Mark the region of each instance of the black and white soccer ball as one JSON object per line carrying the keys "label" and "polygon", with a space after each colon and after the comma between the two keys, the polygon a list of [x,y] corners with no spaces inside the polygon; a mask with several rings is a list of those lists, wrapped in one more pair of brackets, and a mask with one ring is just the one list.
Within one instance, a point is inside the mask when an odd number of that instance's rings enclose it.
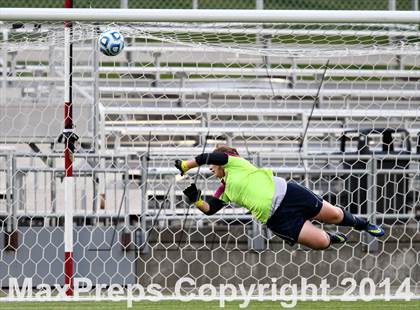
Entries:
{"label": "black and white soccer ball", "polygon": [[100,51],[104,54],[108,56],[115,56],[119,54],[124,48],[124,39],[120,32],[119,31],[110,29],[103,32],[101,34],[98,39],[98,43]]}

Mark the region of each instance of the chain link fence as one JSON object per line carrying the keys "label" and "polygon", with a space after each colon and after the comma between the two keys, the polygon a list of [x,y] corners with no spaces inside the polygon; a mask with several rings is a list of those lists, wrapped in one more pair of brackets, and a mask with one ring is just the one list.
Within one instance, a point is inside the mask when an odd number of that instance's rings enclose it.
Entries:
{"label": "chain link fence", "polygon": [[[221,0],[157,0],[153,1],[145,0],[75,0],[72,5],[77,8],[115,8],[124,7],[133,8],[156,9],[160,8],[173,9],[189,9],[193,8],[208,9],[256,9],[258,1],[266,9],[296,9],[319,10],[386,10],[390,9],[403,10],[418,10],[418,0],[352,0],[348,1],[336,0],[233,0],[229,1]],[[20,0],[0,0],[0,7],[54,7],[56,8],[63,7],[64,0],[36,0],[32,1]]]}

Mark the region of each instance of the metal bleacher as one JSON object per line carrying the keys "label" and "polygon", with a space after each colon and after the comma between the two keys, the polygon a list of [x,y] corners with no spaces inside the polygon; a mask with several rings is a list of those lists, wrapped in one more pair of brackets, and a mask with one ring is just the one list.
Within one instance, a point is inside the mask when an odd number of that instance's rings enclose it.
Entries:
{"label": "metal bleacher", "polygon": [[[207,139],[207,152],[218,142],[234,145],[249,158],[258,159],[280,173],[287,174],[288,169],[302,175],[309,173],[303,166],[296,154],[316,96],[326,57],[287,57],[283,54],[268,56],[254,55],[248,50],[241,55],[240,46],[230,53],[227,49],[207,48],[203,45],[189,46],[174,43],[158,44],[145,44],[132,40],[123,53],[111,60],[101,55],[92,55],[92,42],[76,45],[73,81],[74,104],[77,113],[76,130],[83,144],[78,152],[81,156],[95,146],[95,153],[112,162],[115,156],[125,156],[131,176],[138,177],[142,174],[139,157],[150,150],[150,183],[149,194],[162,197],[165,191],[161,184],[176,173],[170,164],[174,158],[191,156],[201,151],[203,143]],[[367,47],[360,45],[341,45],[339,50],[348,52],[344,56],[332,55],[318,102],[315,107],[303,149],[305,156],[316,153],[331,154],[339,151],[340,137],[348,130],[371,128],[406,128],[410,134],[411,144],[415,146],[420,129],[419,86],[420,71],[415,69],[420,60],[419,56],[411,49],[406,53],[402,48],[388,49],[383,53],[366,53]],[[17,51],[10,54],[11,61],[6,78],[10,100],[2,109],[10,117],[0,125],[4,135],[1,139],[9,146],[37,143],[44,155],[52,151],[50,145],[55,143],[62,124],[61,112],[63,87],[61,68],[62,47],[52,47],[48,50]],[[20,114],[26,108],[30,111],[37,107],[41,119],[28,120],[35,123],[24,128],[25,118]],[[278,49],[308,49],[308,54],[318,47],[313,44],[303,45],[271,46],[272,51]],[[324,167],[326,158],[309,160],[314,168]],[[211,179],[207,184],[209,194],[217,183]],[[21,124],[21,130],[10,130],[11,126]],[[180,197],[180,187],[172,194]],[[44,121],[48,126],[35,126]],[[100,62],[97,68],[94,64],[98,57]],[[305,30],[305,34],[311,36],[311,30]]]}

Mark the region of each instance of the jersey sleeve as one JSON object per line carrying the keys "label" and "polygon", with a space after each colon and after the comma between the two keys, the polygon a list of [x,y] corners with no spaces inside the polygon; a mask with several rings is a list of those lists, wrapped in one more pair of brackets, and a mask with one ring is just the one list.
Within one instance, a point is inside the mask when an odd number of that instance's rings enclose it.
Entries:
{"label": "jersey sleeve", "polygon": [[213,196],[206,199],[207,204],[208,202],[209,207],[209,211],[205,213],[207,214],[205,215],[212,215],[216,213],[224,207],[226,206],[226,203],[223,201]]}
{"label": "jersey sleeve", "polygon": [[194,158],[196,162],[199,166],[207,164],[208,165],[218,165],[222,166],[228,163],[229,156],[225,153],[221,152],[214,152],[210,153],[204,153],[199,155]]}

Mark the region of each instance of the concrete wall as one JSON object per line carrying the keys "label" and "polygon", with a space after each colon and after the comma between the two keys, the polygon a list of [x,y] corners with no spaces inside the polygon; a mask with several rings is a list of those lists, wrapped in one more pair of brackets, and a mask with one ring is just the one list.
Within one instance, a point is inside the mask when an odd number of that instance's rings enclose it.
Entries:
{"label": "concrete wall", "polygon": [[[114,283],[125,284],[135,283],[137,278],[144,287],[153,282],[161,285],[164,293],[171,293],[178,278],[187,277],[195,278],[197,287],[207,282],[216,285],[226,283],[237,285],[241,283],[246,284],[271,283],[271,278],[277,278],[278,285],[286,283],[300,283],[302,277],[307,278],[309,283],[319,284],[322,279],[326,279],[331,288],[338,289],[343,278],[348,277],[354,278],[358,282],[365,277],[371,277],[377,286],[384,278],[389,278],[392,286],[397,286],[407,277],[411,279],[412,291],[420,292],[420,234],[417,221],[387,228],[386,236],[375,244],[368,245],[366,235],[355,231],[349,232],[350,241],[346,244],[338,247],[334,246],[324,251],[314,251],[297,246],[291,247],[285,244],[278,238],[258,237],[266,246],[266,250],[256,251],[251,245],[257,240],[251,237],[252,225],[233,223],[218,220],[209,226],[194,224],[191,229],[187,228],[182,238],[183,242],[178,246],[182,234],[179,222],[163,226],[152,233],[146,248],[141,248],[141,255],[136,260],[137,250],[142,243],[137,237],[137,247],[133,242],[129,243],[128,250],[123,250],[120,228],[111,251],[92,251],[88,249],[107,248],[112,239],[113,227],[75,227],[74,236],[75,277],[88,277],[93,283],[108,284]],[[32,277],[34,286],[40,283],[52,284],[63,283],[63,234],[62,227],[19,227],[19,246],[17,251],[5,251],[2,232],[0,240],[0,287],[7,288],[9,277],[16,277],[21,284],[24,277]]]}
{"label": "concrete wall", "polygon": [[[64,284],[63,274],[64,258],[63,227],[19,227],[18,233],[19,243],[17,251],[6,251],[4,245],[4,232],[0,233],[0,287],[8,287],[10,277],[16,277],[20,285],[26,277],[30,277],[34,286],[41,283],[48,284]],[[109,249],[114,227],[98,227],[94,229],[90,227],[74,227],[74,265],[75,277],[87,277],[94,283],[106,284],[113,283],[125,284],[135,283],[134,260],[134,252],[124,251],[117,234],[111,251],[97,251],[93,249]]]}
{"label": "concrete wall", "polygon": [[[411,279],[412,289],[420,293],[420,235],[417,222],[406,226],[395,226],[387,230],[386,236],[375,244],[370,242],[364,233],[352,231],[348,234],[351,241],[341,246],[333,246],[324,251],[316,251],[297,246],[291,247],[285,244],[277,237],[271,238],[265,251],[256,251],[249,248],[251,238],[243,227],[230,227],[229,233],[225,228],[214,233],[210,228],[197,231],[190,231],[190,237],[184,236],[184,242],[178,250],[179,233],[173,235],[169,229],[165,229],[160,236],[160,244],[151,243],[150,252],[141,256],[139,271],[141,271],[140,282],[144,286],[152,282],[171,289],[179,278],[190,277],[196,280],[198,286],[210,282],[214,285],[225,283],[236,284],[271,283],[271,278],[278,278],[278,284],[291,283],[300,283],[302,277],[307,278],[309,283],[319,284],[325,278],[332,288],[337,288],[344,277],[354,278],[358,282],[365,277],[371,277],[377,285],[385,278],[389,278],[392,286],[398,285],[407,277]],[[349,231],[343,228],[343,232]]]}

